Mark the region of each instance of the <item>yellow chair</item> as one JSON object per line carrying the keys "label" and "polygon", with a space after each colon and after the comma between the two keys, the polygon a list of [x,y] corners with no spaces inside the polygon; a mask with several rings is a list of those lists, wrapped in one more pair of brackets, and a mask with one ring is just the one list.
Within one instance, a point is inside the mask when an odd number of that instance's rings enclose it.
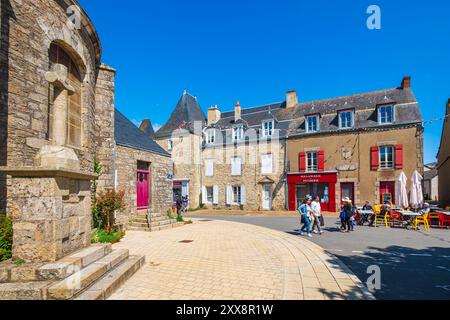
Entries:
{"label": "yellow chair", "polygon": [[375,219],[374,223],[374,227],[378,227],[378,222],[384,223],[385,227],[388,228],[389,228],[388,217],[389,219],[389,212],[384,213],[386,214],[381,214],[382,206],[382,205],[375,205],[374,207]]}
{"label": "yellow chair", "polygon": [[426,215],[416,217],[414,221],[414,226],[416,230],[418,229],[419,225],[419,224],[423,224],[425,229],[425,230],[429,231],[430,230],[429,219],[429,213],[425,214]]}

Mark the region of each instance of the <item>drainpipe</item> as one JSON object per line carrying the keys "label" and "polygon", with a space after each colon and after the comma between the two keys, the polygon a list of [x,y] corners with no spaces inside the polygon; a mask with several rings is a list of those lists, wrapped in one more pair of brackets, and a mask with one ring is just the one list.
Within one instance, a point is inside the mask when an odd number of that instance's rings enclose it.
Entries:
{"label": "drainpipe", "polygon": [[288,155],[287,151],[288,145],[288,140],[289,136],[287,135],[285,138],[285,149],[284,153],[285,157],[284,164],[285,185],[285,209],[288,210],[289,210],[289,201],[288,197],[289,197],[288,179],[288,170],[287,166],[288,160]]}

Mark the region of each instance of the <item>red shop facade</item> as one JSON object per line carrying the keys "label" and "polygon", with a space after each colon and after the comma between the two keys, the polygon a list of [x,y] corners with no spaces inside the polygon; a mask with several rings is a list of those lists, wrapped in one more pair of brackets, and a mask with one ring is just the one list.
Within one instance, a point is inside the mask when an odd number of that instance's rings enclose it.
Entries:
{"label": "red shop facade", "polygon": [[336,184],[338,180],[336,171],[331,172],[305,173],[288,173],[288,194],[289,210],[293,211],[297,210],[298,202],[306,197],[307,195],[312,196],[318,195],[321,199],[321,206],[323,211],[336,212]]}

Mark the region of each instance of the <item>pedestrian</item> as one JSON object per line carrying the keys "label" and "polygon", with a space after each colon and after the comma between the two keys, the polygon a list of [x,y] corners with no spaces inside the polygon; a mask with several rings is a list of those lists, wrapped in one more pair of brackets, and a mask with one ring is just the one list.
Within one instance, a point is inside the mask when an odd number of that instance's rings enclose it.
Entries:
{"label": "pedestrian", "polygon": [[183,202],[179,195],[177,193],[175,200],[175,202],[177,213],[178,218],[180,215],[181,217],[182,206],[183,208]]}
{"label": "pedestrian", "polygon": [[310,204],[311,204],[311,200],[309,198],[305,198],[299,207],[298,210],[301,216],[301,222],[303,225],[301,229],[300,230],[300,235],[302,235],[303,236],[305,231],[307,232],[307,236],[311,238],[312,237],[311,232],[311,220],[312,212]]}
{"label": "pedestrian", "polygon": [[313,200],[311,204],[311,208],[315,219],[314,220],[312,228],[312,232],[316,234],[318,233],[321,234],[323,233],[323,230],[320,228],[324,226],[324,220],[321,211],[320,197],[316,195]]}
{"label": "pedestrian", "polygon": [[183,204],[183,213],[186,214],[188,210],[189,206],[189,197],[190,196],[187,195],[183,196],[182,200]]}
{"label": "pedestrian", "polygon": [[347,232],[347,233],[351,231],[351,227],[352,207],[352,202],[347,196],[343,201],[344,205],[343,210],[341,214],[341,223],[342,221],[341,230],[343,232]]}

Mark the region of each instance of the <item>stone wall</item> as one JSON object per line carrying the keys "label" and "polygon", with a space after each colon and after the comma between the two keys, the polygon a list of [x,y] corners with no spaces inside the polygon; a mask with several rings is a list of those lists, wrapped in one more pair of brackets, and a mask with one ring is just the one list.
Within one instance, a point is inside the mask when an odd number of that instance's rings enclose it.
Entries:
{"label": "stone wall", "polygon": [[13,245],[13,258],[23,260],[29,263],[38,262],[53,262],[79,249],[90,245],[91,218],[90,202],[90,181],[59,177],[14,177],[10,187],[12,201],[8,202],[9,211],[13,219],[14,234]]}
{"label": "stone wall", "polygon": [[[42,146],[51,143],[47,138],[48,126],[49,84],[44,77],[49,68],[49,48],[52,43],[56,43],[67,51],[83,71],[84,76],[82,90],[83,99],[82,114],[82,147],[75,149],[83,170],[92,172],[92,157],[94,153],[94,126],[93,121],[95,112],[94,107],[94,88],[100,55],[95,32],[91,25],[84,20],[80,30],[70,28],[68,14],[66,13],[67,3],[56,1],[43,0],[27,1],[12,0],[2,1],[3,5],[10,2],[10,17],[2,17],[2,51],[3,49],[3,33],[8,32],[6,64],[8,86],[7,99],[8,124],[7,139],[7,163],[19,166],[28,166],[33,165],[34,157]],[[4,51],[1,59],[5,59]],[[4,139],[4,132],[0,139]]]}
{"label": "stone wall", "polygon": [[129,222],[130,218],[138,213],[137,206],[136,181],[137,177],[137,162],[142,161],[150,164],[150,172],[151,176],[150,183],[150,211],[157,213],[164,213],[172,207],[172,180],[168,180],[168,176],[173,174],[173,165],[172,160],[168,157],[144,151],[121,146],[116,146],[116,152],[117,176],[119,190],[125,190],[125,198],[127,206],[126,210],[118,214],[116,222],[126,224]]}
{"label": "stone wall", "polygon": [[[442,135],[442,139],[440,147],[438,156],[438,160],[439,190],[439,200],[442,206],[450,206],[450,189],[448,185],[450,174],[450,119],[448,116],[444,122]],[[446,106],[446,115],[450,115],[450,99],[449,99]]]}
{"label": "stone wall", "polygon": [[[377,204],[380,200],[379,186],[381,181],[395,181],[401,171],[404,171],[408,179],[408,190],[412,173],[416,170],[423,175],[423,129],[419,127],[382,131],[372,131],[357,133],[341,133],[299,138],[291,138],[288,142],[288,160],[290,164],[290,172],[299,172],[299,153],[314,150],[323,150],[325,154],[325,171],[338,171],[338,182],[336,186],[336,204],[341,205],[341,183],[350,182],[355,183],[355,200],[357,204],[362,204],[366,201]],[[371,147],[383,145],[399,145],[403,145],[403,170],[385,170],[371,171]]]}
{"label": "stone wall", "polygon": [[168,150],[168,138],[156,140],[157,143],[165,150],[171,154],[174,165],[174,180],[189,180],[189,186],[190,208],[198,208],[201,203],[201,182],[202,176],[201,174],[202,170],[201,151],[202,137],[185,132],[185,134],[179,134],[175,135],[171,138],[173,142],[173,150]]}
{"label": "stone wall", "polygon": [[115,88],[115,70],[105,65],[102,65],[99,70],[96,86],[95,97],[95,131],[96,135],[95,139],[96,145],[96,154],[97,160],[102,164],[102,175],[98,178],[97,191],[100,191],[105,188],[113,188],[114,184],[115,164],[114,160],[115,156],[114,151],[115,146],[114,137]]}
{"label": "stone wall", "polygon": [[[285,141],[274,141],[271,143],[255,143],[234,145],[223,148],[214,148],[206,147],[202,153],[202,185],[206,187],[212,187],[217,186],[219,189],[219,200],[217,205],[210,204],[206,204],[206,207],[214,209],[240,209],[239,205],[227,205],[226,196],[226,189],[227,185],[245,185],[246,193],[246,202],[243,206],[243,210],[263,210],[262,204],[263,198],[263,187],[264,183],[272,185],[272,210],[285,210],[286,193],[285,180],[285,167],[284,163],[285,157]],[[273,158],[273,174],[261,174],[261,154],[272,154]],[[232,176],[231,171],[231,157],[240,156],[242,160],[242,175],[238,176]],[[205,176],[205,160],[214,160],[214,175],[210,177]]]}

